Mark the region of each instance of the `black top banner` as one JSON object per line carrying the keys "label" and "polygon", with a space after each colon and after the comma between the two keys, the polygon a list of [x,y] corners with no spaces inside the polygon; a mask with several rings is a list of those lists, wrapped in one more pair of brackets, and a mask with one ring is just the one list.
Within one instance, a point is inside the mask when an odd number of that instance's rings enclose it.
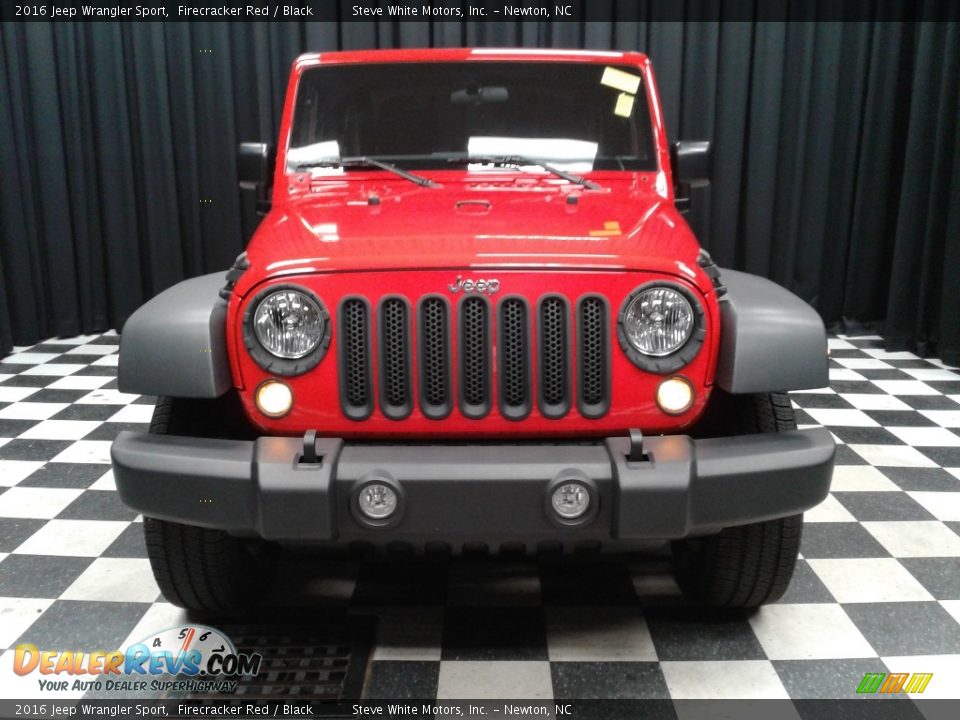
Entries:
{"label": "black top banner", "polygon": [[346,22],[596,22],[745,21],[939,21],[960,19],[960,4],[954,0],[782,0],[692,0],[686,2],[671,0],[289,0],[283,3],[272,0],[179,0],[40,0],[34,1],[0,0],[0,18],[5,22],[162,22],[229,21],[289,22],[293,21]]}

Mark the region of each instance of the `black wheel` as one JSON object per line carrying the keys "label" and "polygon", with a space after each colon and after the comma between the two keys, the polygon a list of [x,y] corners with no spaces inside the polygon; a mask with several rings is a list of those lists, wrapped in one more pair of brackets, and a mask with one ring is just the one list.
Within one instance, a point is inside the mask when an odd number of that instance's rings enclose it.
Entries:
{"label": "black wheel", "polygon": [[[252,606],[269,584],[274,572],[274,558],[264,543],[243,540],[220,530],[191,526],[144,516],[144,530],[148,555],[156,581],[165,598],[172,603],[191,610],[221,614],[238,614]],[[158,398],[149,432],[156,434],[183,434],[197,436],[223,436],[225,408],[217,402]]]}
{"label": "black wheel", "polygon": [[[775,601],[783,595],[794,572],[802,534],[803,514],[784,518],[725,529],[718,534],[672,542],[674,572],[679,585],[688,594],[709,605],[728,608],[749,608]],[[709,436],[779,432],[796,429],[794,412],[786,394],[729,395],[715,390],[699,433],[700,437]]]}

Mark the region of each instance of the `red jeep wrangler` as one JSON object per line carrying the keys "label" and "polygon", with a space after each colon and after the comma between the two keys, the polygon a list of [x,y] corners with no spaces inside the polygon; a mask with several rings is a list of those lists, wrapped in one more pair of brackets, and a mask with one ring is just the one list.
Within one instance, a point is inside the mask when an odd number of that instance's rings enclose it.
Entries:
{"label": "red jeep wrangler", "polygon": [[241,184],[269,212],[230,271],[187,280],[155,297],[132,316],[122,330],[119,373],[121,391],[160,396],[149,433],[121,433],[111,448],[117,487],[124,502],[143,515],[150,561],[166,599],[188,608],[231,613],[248,604],[267,583],[276,546],[444,552],[597,548],[618,552],[669,539],[680,586],[708,604],[749,607],[779,598],[789,581],[798,552],[803,513],[828,493],[835,447],[826,429],[797,430],[786,391],[827,385],[827,344],[822,321],[808,305],[768,280],[716,267],[681,216],[689,187],[707,182],[708,143],[668,143],[651,63],[640,53],[541,50],[449,49],[326,53],[301,56],[293,65],[276,155],[264,144],[243,144],[239,161]]}

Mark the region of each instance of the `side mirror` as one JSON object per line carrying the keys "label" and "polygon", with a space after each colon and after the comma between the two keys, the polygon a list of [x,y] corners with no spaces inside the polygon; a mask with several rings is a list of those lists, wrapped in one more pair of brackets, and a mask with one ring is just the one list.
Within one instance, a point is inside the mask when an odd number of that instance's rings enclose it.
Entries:
{"label": "side mirror", "polygon": [[275,150],[272,145],[265,143],[241,143],[238,148],[238,176],[241,202],[242,226],[245,244],[252,236],[262,218],[270,210],[270,196],[275,158]]}
{"label": "side mirror", "polygon": [[710,162],[710,141],[677,141],[671,148],[671,160],[675,189],[675,205],[683,212],[689,209],[690,204],[689,189],[709,186]]}

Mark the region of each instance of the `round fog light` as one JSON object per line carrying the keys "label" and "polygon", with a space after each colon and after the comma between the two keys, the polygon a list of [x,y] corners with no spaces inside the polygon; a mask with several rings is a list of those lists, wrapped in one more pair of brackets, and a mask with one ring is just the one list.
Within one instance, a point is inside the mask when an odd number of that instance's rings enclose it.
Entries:
{"label": "round fog light", "polygon": [[396,510],[398,503],[397,492],[386,484],[374,482],[366,485],[360,491],[358,498],[358,506],[362,513],[370,519],[380,520],[390,517]]}
{"label": "round fog light", "polygon": [[560,517],[566,520],[571,520],[579,518],[585,514],[590,505],[590,494],[588,490],[583,484],[576,482],[570,482],[559,485],[552,493],[551,502],[553,509]]}
{"label": "round fog light", "polygon": [[665,380],[659,385],[656,396],[657,404],[663,412],[673,415],[679,415],[690,409],[694,401],[694,390],[690,382],[684,378],[677,376]]}
{"label": "round fog light", "polygon": [[285,383],[275,380],[267,380],[260,385],[255,394],[255,402],[260,412],[269,417],[280,417],[285,415],[290,411],[293,401],[292,391]]}

